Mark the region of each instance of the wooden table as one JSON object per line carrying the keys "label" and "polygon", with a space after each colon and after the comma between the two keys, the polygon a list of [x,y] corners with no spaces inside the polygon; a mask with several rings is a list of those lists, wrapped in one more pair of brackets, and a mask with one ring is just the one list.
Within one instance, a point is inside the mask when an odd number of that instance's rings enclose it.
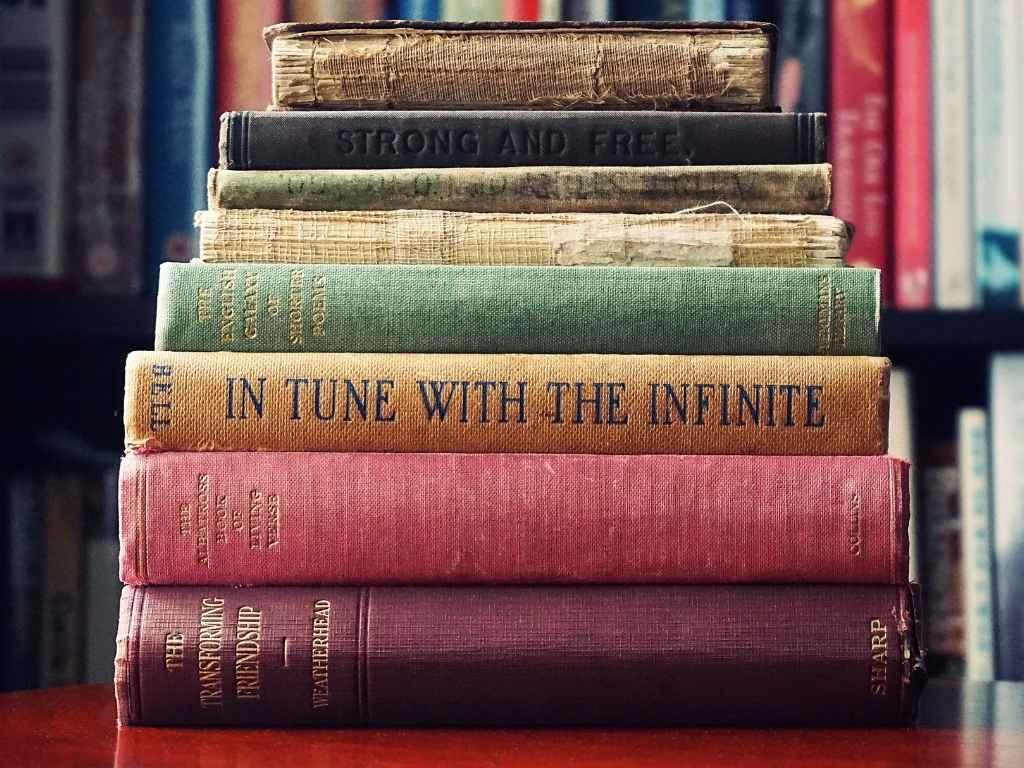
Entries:
{"label": "wooden table", "polygon": [[1024,684],[971,684],[931,681],[922,703],[920,723],[915,727],[868,730],[801,729],[523,730],[288,730],[116,728],[111,688],[104,685],[0,695],[0,764],[7,766],[171,766],[175,768],[232,766],[315,767],[488,766],[645,766],[719,765],[740,768],[744,766],[921,766],[1000,766],[1024,768]]}

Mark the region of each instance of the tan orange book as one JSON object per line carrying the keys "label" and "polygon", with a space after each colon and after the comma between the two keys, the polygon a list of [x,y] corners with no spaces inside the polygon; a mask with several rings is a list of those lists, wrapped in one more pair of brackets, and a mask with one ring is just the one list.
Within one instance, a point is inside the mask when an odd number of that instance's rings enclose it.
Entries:
{"label": "tan orange book", "polygon": [[887,447],[889,361],[885,358],[848,356],[726,356],[306,353],[216,353],[134,352],[127,360],[124,419],[127,448],[137,450],[395,451],[854,455],[883,454]]}

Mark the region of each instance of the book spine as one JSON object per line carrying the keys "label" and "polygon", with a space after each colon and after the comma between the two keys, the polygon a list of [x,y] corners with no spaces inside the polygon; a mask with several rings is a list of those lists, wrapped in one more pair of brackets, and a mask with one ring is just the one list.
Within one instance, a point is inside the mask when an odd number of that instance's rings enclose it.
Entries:
{"label": "book spine", "polygon": [[217,0],[216,13],[217,37],[215,49],[217,81],[215,114],[220,114],[232,110],[265,108],[271,100],[271,80],[262,33],[263,28],[285,20],[285,0]]}
{"label": "book spine", "polygon": [[126,447],[135,450],[263,450],[477,452],[656,453],[800,455],[872,455],[886,452],[889,360],[870,357],[781,357],[735,356],[272,353],[267,354],[135,352],[127,359],[125,406]]}
{"label": "book spine", "polygon": [[381,0],[289,0],[288,5],[289,21],[306,23],[327,23],[383,19],[385,2]]}
{"label": "book spine", "polygon": [[42,484],[39,479],[27,474],[18,474],[11,477],[7,490],[8,500],[6,525],[9,548],[6,579],[9,591],[7,606],[11,635],[4,654],[4,689],[19,690],[38,687],[39,641],[41,626],[42,566],[44,558],[43,535],[44,505]]}
{"label": "book spine", "polygon": [[440,20],[440,0],[400,0],[397,5],[397,17],[401,19],[420,20]]}
{"label": "book spine", "polygon": [[449,587],[291,587],[235,589],[220,587],[126,587],[122,595],[115,677],[118,718],[121,725],[493,725],[896,724],[910,720],[922,671],[910,593],[900,586]]}
{"label": "book spine", "polygon": [[539,166],[747,165],[821,163],[826,160],[826,115],[819,113],[747,113],[727,115],[690,112],[490,112],[453,110],[448,112],[356,111],[235,112],[222,115],[220,133],[220,168],[242,170],[350,169]]}
{"label": "book spine", "polygon": [[727,3],[723,0],[690,0],[689,5],[689,18],[694,21],[709,22],[722,22],[727,20],[727,13],[726,9]]}
{"label": "book spine", "polygon": [[992,540],[990,493],[990,474],[987,414],[982,408],[965,408],[958,413],[958,441],[959,491],[961,527],[962,577],[964,600],[965,652],[966,677],[976,680],[994,680],[995,663]]}
{"label": "book spine", "polygon": [[134,294],[142,290],[142,164],[143,56],[145,9],[140,3],[127,6],[117,0],[101,0],[86,7],[78,5],[75,12],[74,77],[71,138],[74,164],[70,172],[70,198],[74,206],[69,222],[70,261],[77,285],[87,291]]}
{"label": "book spine", "polygon": [[64,275],[66,158],[68,97],[66,55],[67,27],[70,15],[67,0],[51,0],[45,3],[0,3],[0,43],[5,59],[0,76],[0,205],[3,225],[0,229],[0,281],[30,280],[60,278]]}
{"label": "book spine", "polygon": [[931,149],[932,123],[930,52],[932,39],[929,16],[929,0],[893,0],[893,77],[898,86],[892,89],[893,207],[893,267],[894,305],[901,309],[925,309],[933,304],[932,265],[932,210],[933,198]]}
{"label": "book spine", "polygon": [[943,439],[932,442],[924,453],[922,475],[922,496],[925,566],[925,580],[924,585],[928,626],[929,651],[936,666],[950,672],[960,670],[964,656],[964,606],[962,585],[961,530],[959,495],[959,477],[956,446],[952,440]]}
{"label": "book spine", "polygon": [[996,604],[996,678],[1002,680],[1024,680],[1024,625],[1020,612],[1024,582],[1024,517],[1021,513],[1021,503],[1024,498],[1024,475],[1020,471],[1024,460],[1024,354],[997,354],[992,357],[990,376],[990,403],[992,462],[994,565]]}
{"label": "book spine", "polygon": [[[377,28],[373,36],[377,44],[367,49],[365,35],[338,30],[331,32],[281,32],[270,41],[275,108],[403,109],[433,108],[441,102],[453,109],[501,110],[518,107],[539,110],[590,109],[689,109],[739,111],[765,111],[774,108],[770,72],[775,29],[751,26],[743,28],[677,28],[671,33],[634,29],[627,35],[614,28],[589,30],[521,28],[514,33],[481,35],[466,29]],[[503,7],[500,0],[492,11],[484,3],[472,3],[474,17],[499,18]],[[559,62],[557,76],[550,75],[551,61]],[[501,65],[515,59],[515,68]]]}
{"label": "book spine", "polygon": [[739,213],[826,214],[831,210],[831,167],[827,164],[800,165],[616,167],[543,167],[290,171],[238,171],[211,169],[208,179],[208,200],[210,207],[239,209],[356,210],[432,209],[471,212],[547,213],[569,212],[668,213],[707,206],[710,201],[721,201]]}
{"label": "book spine", "polygon": [[201,231],[201,258],[206,262],[477,265],[600,266],[842,266],[849,241],[849,229],[842,220],[826,216],[749,215],[684,213],[670,214],[514,214],[419,210],[381,211],[314,211],[247,209],[215,209],[196,213],[195,220]]}
{"label": "book spine", "polygon": [[42,688],[81,683],[83,611],[84,604],[82,551],[84,540],[84,515],[82,479],[78,474],[62,473],[45,477],[45,549],[42,597],[41,631],[39,637],[39,683]]}
{"label": "book spine", "polygon": [[838,0],[832,6],[831,96],[832,144],[832,162],[835,170],[834,209],[838,216],[856,223],[857,236],[848,256],[850,264],[883,268],[883,297],[887,304],[892,296],[887,267],[891,244],[890,199],[891,166],[890,145],[890,37],[891,3],[887,1]]}
{"label": "book spine", "polygon": [[441,0],[441,18],[445,21],[463,22],[497,20],[503,18],[503,0]]}
{"label": "book spine", "polygon": [[539,0],[503,0],[502,7],[502,18],[511,21],[536,21],[540,19],[540,4]]}
{"label": "book spine", "polygon": [[152,3],[148,5],[146,48],[145,180],[146,252],[150,261],[150,279],[155,281],[157,264],[163,261],[187,261],[196,256],[197,250],[191,224],[193,212],[203,207],[206,174],[212,159],[213,138],[211,134],[214,88],[214,37],[212,0],[191,0],[185,3]]}
{"label": "book spine", "polygon": [[826,0],[780,0],[778,9],[780,33],[779,42],[779,63],[776,69],[778,103],[783,110],[793,112],[826,112],[829,108],[829,91],[827,73],[829,69],[829,10]]}
{"label": "book spine", "polygon": [[176,351],[315,352],[487,352],[682,354],[878,354],[878,273],[870,270],[661,267],[478,267],[411,265],[251,265],[164,264],[161,270],[155,349]]}
{"label": "book spine", "polygon": [[940,309],[968,309],[977,303],[974,263],[974,239],[972,215],[971,124],[972,109],[970,32],[972,18],[969,5],[961,0],[936,0],[932,4],[932,94],[933,100],[932,147],[934,182],[934,226],[933,231],[935,304]]}
{"label": "book spine", "polygon": [[121,578],[124,583],[189,585],[240,584],[723,583],[905,583],[907,579],[907,463],[887,457],[614,456],[552,454],[184,453],[126,455],[121,466]]}
{"label": "book spine", "polygon": [[751,21],[774,22],[775,16],[774,0],[727,0],[727,19],[731,21]]}
{"label": "book spine", "polygon": [[1022,121],[1019,53],[1024,42],[1018,26],[1020,11],[1017,3],[1005,0],[972,3],[973,104],[973,202],[975,218],[975,250],[977,289],[981,305],[1015,307],[1020,306],[1021,228],[1024,220],[1021,184],[1021,147]]}
{"label": "book spine", "polygon": [[568,20],[587,21],[607,21],[613,17],[611,0],[563,0],[562,4],[561,17]]}

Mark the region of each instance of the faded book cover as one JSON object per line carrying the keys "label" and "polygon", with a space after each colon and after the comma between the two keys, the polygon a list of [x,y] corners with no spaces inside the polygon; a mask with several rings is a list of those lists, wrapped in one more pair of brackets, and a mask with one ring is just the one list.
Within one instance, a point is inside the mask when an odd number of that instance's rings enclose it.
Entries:
{"label": "faded book cover", "polygon": [[275,106],[286,108],[428,108],[443,104],[454,109],[528,108],[533,109],[592,109],[596,108],[766,110],[774,107],[771,72],[776,30],[772,25],[748,22],[730,24],[527,22],[432,23],[403,21],[337,25],[276,25],[265,31],[271,50]]}

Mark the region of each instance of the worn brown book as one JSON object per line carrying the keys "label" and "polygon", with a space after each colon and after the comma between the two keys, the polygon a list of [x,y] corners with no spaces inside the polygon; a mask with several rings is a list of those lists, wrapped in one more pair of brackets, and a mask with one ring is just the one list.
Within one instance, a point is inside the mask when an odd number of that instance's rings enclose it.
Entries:
{"label": "worn brown book", "polygon": [[439,105],[459,109],[525,108],[530,109],[678,109],[765,110],[773,108],[772,67],[776,33],[772,25],[752,22],[723,24],[654,22],[442,23],[404,21],[333,24],[286,24],[269,27],[265,35],[271,49],[274,105],[284,108],[430,108]]}
{"label": "worn brown book", "polygon": [[200,228],[201,260],[212,262],[484,264],[496,265],[797,266],[841,266],[851,237],[844,221],[830,216],[715,213],[631,214],[591,213],[480,213],[428,210],[367,211],[317,211],[249,209],[214,209],[196,213],[196,224]]}
{"label": "worn brown book", "polygon": [[482,168],[437,168],[243,171],[212,169],[208,178],[209,206],[216,208],[245,209],[354,210],[428,209],[472,212],[539,213],[579,212],[634,213],[668,213],[711,205],[722,213],[730,208],[742,213],[791,213],[828,214],[831,206],[832,177],[830,164],[802,164],[794,165],[646,166],[607,167],[561,166]]}

